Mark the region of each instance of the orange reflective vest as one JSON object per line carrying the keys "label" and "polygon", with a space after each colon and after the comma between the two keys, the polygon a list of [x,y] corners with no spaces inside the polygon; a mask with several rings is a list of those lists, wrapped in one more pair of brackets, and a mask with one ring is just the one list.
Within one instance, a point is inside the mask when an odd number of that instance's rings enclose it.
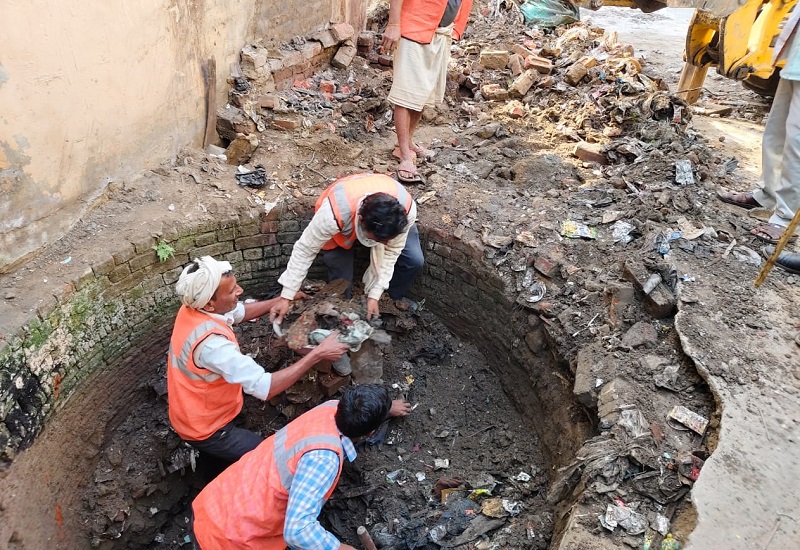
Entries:
{"label": "orange reflective vest", "polygon": [[255,549],[264,550],[284,550],[286,546],[283,536],[289,493],[298,463],[305,453],[315,450],[331,450],[338,454],[340,461],[336,480],[324,499],[329,498],[339,480],[344,456],[339,432],[334,419],[339,401],[328,401],[300,416],[229,467],[203,489],[193,502],[194,522],[194,534],[201,548],[235,550]]}
{"label": "orange reflective vest", "polygon": [[339,179],[324,190],[318,199],[315,206],[315,213],[327,201],[329,201],[340,231],[327,243],[321,248],[325,250],[331,250],[337,247],[351,249],[357,240],[354,222],[359,203],[366,195],[381,192],[386,193],[396,198],[404,207],[407,215],[410,210],[413,200],[410,194],[403,186],[391,177],[381,174],[357,174]]}
{"label": "orange reflective vest", "polygon": [[227,324],[195,309],[183,305],[178,312],[174,326],[168,354],[167,372],[169,417],[173,428],[183,440],[200,441],[206,439],[236,417],[243,408],[242,385],[229,383],[220,375],[196,366],[193,357],[195,349],[204,339],[213,334],[223,336],[238,346],[234,332]]}
{"label": "orange reflective vest", "polygon": [[[447,4],[447,0],[403,0],[400,19],[401,37],[423,44],[429,44],[432,40],[439,23],[443,17]],[[473,0],[463,0],[453,24],[453,35],[456,40],[460,39],[467,24]]]}

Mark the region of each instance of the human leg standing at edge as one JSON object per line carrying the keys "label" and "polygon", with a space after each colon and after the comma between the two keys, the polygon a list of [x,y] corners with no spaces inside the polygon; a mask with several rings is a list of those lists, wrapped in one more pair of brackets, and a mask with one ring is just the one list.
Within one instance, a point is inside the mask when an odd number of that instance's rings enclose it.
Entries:
{"label": "human leg standing at edge", "polygon": [[396,155],[400,161],[397,170],[398,180],[404,183],[422,183],[423,180],[414,163],[416,157],[424,156],[429,157],[431,153],[414,142],[414,134],[422,115],[423,108],[441,103],[444,98],[445,84],[452,40],[460,38],[466,25],[473,0],[390,0],[389,20],[381,44],[385,52],[394,53],[394,67],[393,84],[387,100],[394,105],[394,119],[398,141]]}
{"label": "human leg standing at edge", "polygon": [[776,243],[800,206],[800,41],[796,37],[796,30],[800,21],[800,11],[796,10],[789,17],[775,46],[776,60],[786,60],[769,115],[762,140],[762,175],[763,187],[752,192],[742,193],[720,192],[719,197],[724,202],[749,209],[761,206],[774,211],[767,223],[754,228],[751,232],[754,236],[771,243]]}

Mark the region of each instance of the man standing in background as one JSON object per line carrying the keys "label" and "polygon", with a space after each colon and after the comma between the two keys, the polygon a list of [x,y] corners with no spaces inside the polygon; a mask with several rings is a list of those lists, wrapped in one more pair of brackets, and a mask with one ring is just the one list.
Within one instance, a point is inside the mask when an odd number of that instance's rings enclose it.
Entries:
{"label": "man standing in background", "polygon": [[425,106],[440,104],[443,100],[452,39],[460,39],[466,26],[472,5],[472,0],[390,0],[389,18],[382,40],[383,51],[390,52],[395,50],[393,84],[387,100],[394,105],[394,119],[398,141],[395,155],[400,161],[397,171],[398,180],[404,183],[419,183],[423,181],[414,162],[417,157],[432,157],[432,152],[414,142],[413,136]]}

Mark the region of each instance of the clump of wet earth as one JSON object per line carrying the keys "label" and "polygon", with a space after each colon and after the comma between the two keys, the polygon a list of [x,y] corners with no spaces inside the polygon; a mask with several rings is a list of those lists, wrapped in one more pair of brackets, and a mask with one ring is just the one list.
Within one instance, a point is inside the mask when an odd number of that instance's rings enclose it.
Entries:
{"label": "clump of wet earth", "polygon": [[[343,541],[357,545],[356,527],[366,525],[381,548],[438,548],[442,545],[487,544],[489,540],[514,548],[547,548],[554,528],[551,507],[546,501],[547,470],[530,420],[520,416],[501,389],[485,358],[473,345],[455,338],[434,315],[424,310],[415,314],[416,328],[395,333],[384,357],[383,378],[394,398],[404,398],[416,408],[408,418],[391,420],[381,438],[360,445],[357,461],[346,464],[340,483],[322,513],[321,523]],[[152,399],[141,405],[120,425],[104,449],[86,494],[84,515],[92,533],[93,548],[179,548],[188,546],[190,501],[222,467],[182,443],[168,425],[163,364],[142,391],[152,392]],[[294,360],[284,341],[276,338],[268,321],[236,326],[241,348],[269,369]],[[241,424],[267,437],[285,425],[295,409],[286,407],[292,396],[273,400],[277,407],[246,396]],[[323,393],[310,393],[304,409],[328,398]],[[310,386],[319,373],[311,372],[298,386]]]}

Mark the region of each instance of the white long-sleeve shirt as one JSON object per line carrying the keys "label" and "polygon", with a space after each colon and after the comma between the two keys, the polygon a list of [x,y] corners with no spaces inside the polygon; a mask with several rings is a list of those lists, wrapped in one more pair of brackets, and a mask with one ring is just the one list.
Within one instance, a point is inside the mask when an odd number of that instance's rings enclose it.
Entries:
{"label": "white long-sleeve shirt", "polygon": [[[266,372],[255,360],[239,351],[235,343],[220,335],[212,334],[196,347],[193,356],[196,365],[220,375],[229,383],[241,385],[244,392],[262,400],[267,399],[271,385],[271,373]],[[232,311],[222,315],[199,310],[209,316],[225,323],[230,326],[237,324],[243,320],[245,311],[243,302],[238,302],[236,308]]]}
{"label": "white long-sleeve shirt", "polygon": [[[292,300],[300,289],[312,263],[324,245],[340,232],[338,225],[329,201],[325,201],[295,244],[286,269],[277,281],[283,286],[281,297]],[[378,300],[391,282],[396,262],[405,246],[409,230],[416,220],[417,212],[416,203],[413,201],[407,217],[408,223],[404,231],[385,245],[378,243],[372,252],[370,269],[374,272],[365,274],[365,290],[368,297]],[[360,207],[360,201],[354,216],[354,229],[360,221],[357,212]]]}

